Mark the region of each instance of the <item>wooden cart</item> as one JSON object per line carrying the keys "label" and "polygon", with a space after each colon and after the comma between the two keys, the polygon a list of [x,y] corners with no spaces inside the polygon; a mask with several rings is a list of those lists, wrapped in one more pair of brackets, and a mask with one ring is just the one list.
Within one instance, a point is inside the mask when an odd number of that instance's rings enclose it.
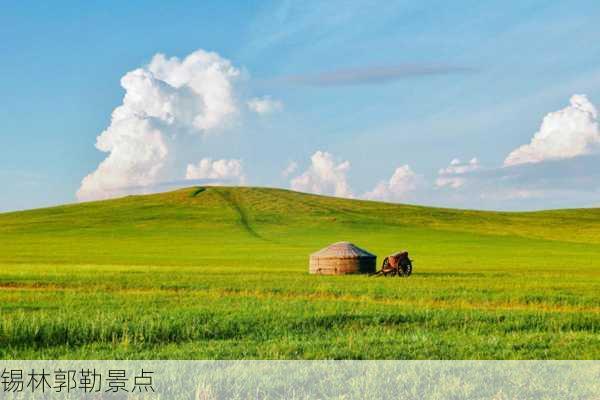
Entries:
{"label": "wooden cart", "polygon": [[412,271],[412,260],[410,259],[407,251],[402,251],[390,255],[385,258],[382,265],[381,270],[378,271],[373,275],[378,276],[392,276],[407,277],[411,275]]}

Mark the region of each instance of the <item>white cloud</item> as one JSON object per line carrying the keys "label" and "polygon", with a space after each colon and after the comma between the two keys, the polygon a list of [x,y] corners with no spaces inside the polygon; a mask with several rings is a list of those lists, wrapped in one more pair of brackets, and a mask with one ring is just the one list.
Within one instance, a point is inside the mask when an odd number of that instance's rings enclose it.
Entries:
{"label": "white cloud", "polygon": [[188,132],[205,133],[223,126],[238,112],[233,86],[240,73],[230,62],[215,53],[198,50],[181,59],[175,57],[167,59],[163,54],[156,54],[147,66],[129,72],[120,80],[125,92],[122,104],[113,111],[110,126],[98,136],[96,146],[100,151],[109,153],[96,170],[84,178],[77,193],[78,200],[102,199],[128,193],[128,188],[155,184],[162,178],[161,173],[172,156],[172,147],[176,146],[180,135]]}
{"label": "white cloud", "polygon": [[[107,198],[130,193],[145,193],[165,182],[177,180],[181,176],[175,176],[175,170],[182,170],[173,164],[186,162],[180,159],[194,134],[199,137],[212,132],[219,132],[233,124],[240,112],[240,104],[246,103],[239,100],[236,87],[241,75],[240,70],[232,65],[230,61],[213,52],[208,52],[200,49],[181,59],[174,57],[168,58],[162,54],[156,54],[148,65],[126,73],[120,81],[125,91],[122,103],[113,110],[110,126],[97,137],[96,148],[108,154],[95,170],[83,179],[77,194],[78,200],[90,200]],[[253,99],[248,102],[259,113],[274,111],[282,107],[282,103],[266,97]]]}
{"label": "white cloud", "polygon": [[450,187],[456,189],[465,185],[466,181],[466,175],[481,168],[477,158],[473,158],[467,163],[463,163],[460,159],[456,158],[451,161],[449,166],[438,171],[438,177],[436,180],[436,187]]}
{"label": "white cloud", "polygon": [[329,152],[317,151],[311,156],[311,164],[305,172],[291,180],[291,188],[294,190],[319,194],[323,194],[332,195],[340,197],[353,197],[352,192],[347,181],[347,173],[350,168],[349,160],[337,163]]}
{"label": "white cloud", "polygon": [[128,193],[128,188],[132,186],[142,186],[149,185],[155,182],[160,171],[166,161],[168,150],[160,130],[155,128],[150,121],[134,118],[128,118],[120,120],[113,120],[111,127],[98,137],[96,146],[100,151],[109,152],[108,157],[100,163],[96,170],[84,178],[76,196],[81,200],[87,200],[107,198]]}
{"label": "white cloud", "polygon": [[408,199],[413,192],[417,189],[419,178],[407,164],[396,168],[391,178],[387,181],[382,181],[378,183],[372,191],[365,193],[363,197],[371,200],[394,201],[400,201]]}
{"label": "white cloud", "polygon": [[[515,210],[540,209],[587,206],[600,196],[600,169],[596,168],[600,160],[600,154],[592,154],[562,159],[489,168],[469,168],[467,163],[453,164],[465,166],[460,174],[443,176],[449,182],[445,185],[437,185],[437,189],[423,197],[425,201],[435,205],[492,209]],[[457,187],[450,185],[456,179],[461,180],[461,185]]]}
{"label": "white cloud", "polygon": [[534,163],[548,160],[565,159],[596,152],[600,147],[600,130],[598,122],[598,111],[585,95],[573,95],[570,100],[570,105],[561,110],[547,114],[544,118],[539,131],[535,133],[530,143],[519,147],[510,153],[504,161],[504,165],[508,166],[526,163]]}
{"label": "white cloud", "polygon": [[573,95],[570,100],[570,105],[563,109],[546,115],[539,129],[529,143],[514,150],[506,158],[502,167],[482,168],[476,158],[465,164],[456,158],[449,166],[439,170],[436,184],[438,188],[462,189],[448,191],[438,190],[436,194],[439,204],[447,205],[452,204],[462,207],[466,205],[477,208],[514,209],[550,208],[589,204],[590,199],[598,196],[597,160],[600,155],[600,126],[598,120],[598,111],[585,95]]}
{"label": "white cloud", "polygon": [[222,159],[213,161],[211,158],[205,158],[196,164],[187,164],[186,179],[205,179],[216,180],[211,184],[244,184],[246,179],[245,177],[241,160],[233,159]]}
{"label": "white cloud", "polygon": [[253,98],[247,101],[247,105],[250,110],[258,114],[267,114],[283,110],[283,103],[278,100],[274,100],[269,96],[265,96],[261,98]]}
{"label": "white cloud", "polygon": [[[236,113],[237,109],[233,86],[235,79],[240,76],[240,71],[231,65],[230,61],[213,52],[207,52],[203,50],[197,50],[181,60],[176,57],[168,58],[161,54],[156,55],[147,68],[149,73],[162,85],[163,83],[178,90],[171,103],[164,102],[160,105],[171,119],[186,124],[191,124],[200,131],[205,131],[216,128],[226,122],[228,117]],[[132,89],[131,94],[137,97],[140,93]],[[141,100],[144,105],[150,104],[147,98]]]}
{"label": "white cloud", "polygon": [[294,161],[291,161],[282,172],[281,174],[283,177],[287,177],[294,173],[298,168],[298,163]]}

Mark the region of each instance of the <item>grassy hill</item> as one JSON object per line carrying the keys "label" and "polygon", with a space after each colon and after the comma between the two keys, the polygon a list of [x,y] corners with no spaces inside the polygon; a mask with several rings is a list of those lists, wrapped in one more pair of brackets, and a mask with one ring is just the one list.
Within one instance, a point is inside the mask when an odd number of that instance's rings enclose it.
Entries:
{"label": "grassy hill", "polygon": [[[0,358],[487,358],[600,358],[600,209],[563,210],[525,213],[482,212],[421,207],[342,199],[264,188],[223,188],[209,187],[12,213],[0,214]],[[349,240],[380,257],[406,247],[414,260],[414,275],[407,279],[357,276],[308,276],[308,255],[332,242]]]}

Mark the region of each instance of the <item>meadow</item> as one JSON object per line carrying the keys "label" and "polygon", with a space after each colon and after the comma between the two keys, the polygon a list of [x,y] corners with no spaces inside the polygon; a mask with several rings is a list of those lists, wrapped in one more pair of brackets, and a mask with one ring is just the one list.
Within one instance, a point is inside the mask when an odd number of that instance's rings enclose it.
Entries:
{"label": "meadow", "polygon": [[[210,187],[26,211],[0,214],[0,359],[501,359],[600,359],[600,208],[519,213],[467,211],[342,199],[264,188],[226,188]],[[408,249],[415,263],[411,278],[376,278],[365,276],[316,276],[308,274],[308,255],[328,244],[346,239],[382,257],[397,250]]]}

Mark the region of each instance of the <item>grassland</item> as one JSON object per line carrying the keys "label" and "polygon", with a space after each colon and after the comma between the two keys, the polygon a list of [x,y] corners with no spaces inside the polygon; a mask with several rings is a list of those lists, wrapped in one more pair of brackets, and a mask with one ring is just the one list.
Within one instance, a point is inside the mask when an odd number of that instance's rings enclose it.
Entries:
{"label": "grassland", "polygon": [[[0,358],[51,358],[288,359],[342,358],[373,359],[600,359],[600,209],[563,210],[531,213],[476,212],[346,200],[271,189],[247,188],[192,188],[174,192],[20,212],[0,214]],[[415,274],[408,279],[308,275],[308,254],[334,241],[348,240],[381,256],[406,247],[415,261]]]}

